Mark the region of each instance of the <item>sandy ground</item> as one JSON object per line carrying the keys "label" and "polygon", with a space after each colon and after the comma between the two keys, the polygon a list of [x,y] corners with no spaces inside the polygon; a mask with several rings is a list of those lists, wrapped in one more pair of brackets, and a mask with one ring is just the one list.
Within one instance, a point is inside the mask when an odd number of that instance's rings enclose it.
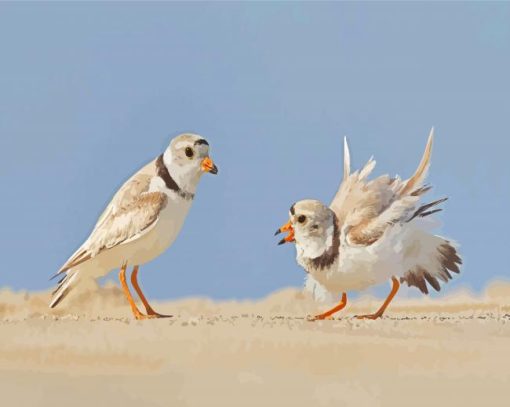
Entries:
{"label": "sandy ground", "polygon": [[215,302],[205,299],[191,299],[155,304],[159,311],[175,314],[171,319],[134,321],[117,287],[109,287],[76,297],[51,314],[47,307],[48,293],[14,293],[7,290],[0,291],[0,393],[3,406],[248,406],[431,406],[506,406],[510,405],[510,284],[493,283],[479,299],[462,292],[440,300],[424,298],[396,300],[383,319],[376,321],[360,321],[351,317],[357,313],[376,310],[381,300],[366,298],[355,301],[335,320],[310,322],[304,317],[322,308],[296,289],[285,289],[257,302]]}

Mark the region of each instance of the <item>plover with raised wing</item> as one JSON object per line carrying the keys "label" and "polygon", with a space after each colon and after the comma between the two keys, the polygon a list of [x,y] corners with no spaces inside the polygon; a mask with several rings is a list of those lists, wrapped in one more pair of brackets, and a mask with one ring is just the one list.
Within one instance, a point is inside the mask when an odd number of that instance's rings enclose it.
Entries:
{"label": "plover with raised wing", "polygon": [[388,280],[392,283],[391,291],[381,307],[373,314],[357,316],[361,318],[374,319],[381,317],[399,289],[401,283],[417,287],[423,294],[428,294],[428,286],[440,291],[440,281],[447,283],[452,277],[452,273],[459,273],[459,267],[462,262],[454,243],[430,232],[429,216],[441,210],[437,206],[447,198],[425,203],[420,202],[423,196],[432,187],[423,184],[430,164],[433,139],[432,129],[421,161],[414,175],[405,181],[385,174],[368,182],[367,178],[376,165],[372,158],[361,170],[350,173],[350,156],[346,138],[344,141],[344,156],[343,181],[329,207],[316,200],[304,200],[297,202],[290,208],[289,221],[275,233],[289,232],[279,243],[296,242],[296,260],[307,272],[306,288],[313,292],[317,299],[333,295],[342,297],[337,306],[311,319],[325,319],[344,308],[347,302],[347,292],[363,290]]}

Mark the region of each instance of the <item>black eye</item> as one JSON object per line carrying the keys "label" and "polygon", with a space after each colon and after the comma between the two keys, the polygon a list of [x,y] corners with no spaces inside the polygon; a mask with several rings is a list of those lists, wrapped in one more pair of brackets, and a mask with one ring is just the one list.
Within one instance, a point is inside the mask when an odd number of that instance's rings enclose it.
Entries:
{"label": "black eye", "polygon": [[306,216],[304,215],[300,215],[297,219],[298,222],[300,223],[304,223],[306,219]]}
{"label": "black eye", "polygon": [[192,148],[191,147],[187,147],[185,150],[185,153],[188,158],[192,158],[194,154],[194,152]]}

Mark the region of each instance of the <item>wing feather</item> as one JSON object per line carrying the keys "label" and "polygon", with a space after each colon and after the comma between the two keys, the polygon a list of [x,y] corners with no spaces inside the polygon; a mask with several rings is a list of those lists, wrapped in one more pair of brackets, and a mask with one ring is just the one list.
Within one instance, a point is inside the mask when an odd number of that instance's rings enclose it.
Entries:
{"label": "wing feather", "polygon": [[126,206],[122,208],[115,214],[106,218],[100,228],[96,229],[92,234],[89,240],[89,246],[88,251],[93,257],[103,251],[140,237],[158,220],[161,211],[167,203],[167,198],[165,194],[160,192],[151,192],[143,194]]}
{"label": "wing feather", "polygon": [[410,218],[415,210],[416,204],[418,202],[419,198],[415,196],[409,196],[393,201],[390,206],[377,216],[374,217],[361,222],[349,229],[347,235],[347,241],[357,245],[369,245],[375,242],[383,235],[387,228]]}
{"label": "wing feather", "polygon": [[83,249],[83,245],[62,267],[56,274],[51,277],[51,279],[55,278],[55,277],[64,272],[90,259],[91,257],[90,253],[87,252],[87,250]]}
{"label": "wing feather", "polygon": [[344,153],[343,180],[345,180],[349,177],[350,173],[350,154],[347,139],[347,137],[344,137]]}
{"label": "wing feather", "polygon": [[[403,181],[399,177],[391,178],[386,174],[370,181],[366,180],[375,167],[376,163],[372,157],[362,169],[350,174],[350,154],[346,140],[344,140],[344,164],[343,179],[336,194],[329,207],[335,212],[339,222],[340,229],[346,236],[347,242],[357,245],[371,245],[382,236],[386,229],[397,223],[409,221],[415,212],[421,196],[429,190],[430,186],[423,184],[429,167],[434,133],[433,128],[428,139],[424,154],[415,173],[410,179]],[[428,205],[424,205],[417,216],[427,216],[438,210],[430,211],[428,209],[443,201],[441,200]]]}
{"label": "wing feather", "polygon": [[434,135],[434,128],[432,127],[429,136],[425,149],[424,153],[416,171],[414,175],[408,180],[406,182],[401,192],[401,195],[405,195],[409,193],[421,185],[426,177],[430,164]]}
{"label": "wing feather", "polygon": [[151,176],[155,170],[155,161],[153,160],[136,173],[121,186],[98,219],[93,232],[103,224],[105,220],[109,218],[109,216],[114,215],[123,207],[129,204],[135,200],[142,194],[148,191],[150,186]]}
{"label": "wing feather", "polygon": [[150,184],[151,176],[154,172],[155,161],[153,160],[136,173],[121,186],[103,212],[99,217],[90,236],[85,243],[81,246],[76,251],[66,262],[61,268],[52,278],[54,278],[64,272],[90,259],[92,255],[89,249],[89,243],[92,237],[96,232],[104,227],[105,223],[109,221],[125,208],[137,201],[140,196],[148,191]]}
{"label": "wing feather", "polygon": [[86,261],[104,251],[127,242],[141,237],[153,227],[159,218],[160,211],[167,205],[167,197],[164,193],[156,192],[145,193],[136,198],[132,199],[130,203],[116,210],[115,213],[110,212],[104,216],[100,225],[96,226],[90,237],[72,257],[64,264],[60,270],[54,277]]}

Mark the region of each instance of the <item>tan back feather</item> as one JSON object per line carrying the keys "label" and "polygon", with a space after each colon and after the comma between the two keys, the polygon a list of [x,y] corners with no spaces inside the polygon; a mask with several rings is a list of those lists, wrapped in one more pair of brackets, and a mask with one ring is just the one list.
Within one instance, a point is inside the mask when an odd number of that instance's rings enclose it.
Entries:
{"label": "tan back feather", "polygon": [[113,197],[108,205],[98,219],[94,228],[94,231],[101,226],[108,217],[116,214],[121,207],[129,204],[143,193],[148,191],[150,184],[150,180],[156,171],[155,166],[155,160],[153,160],[147,164],[126,181],[116,193]]}
{"label": "tan back feather", "polygon": [[120,208],[115,215],[108,216],[104,221],[103,225],[95,230],[91,235],[88,241],[88,251],[94,256],[105,250],[109,249],[123,243],[139,237],[151,226],[158,220],[160,212],[167,205],[167,197],[164,193],[158,192],[148,192],[141,195],[132,201],[127,205]]}
{"label": "tan back feather", "polygon": [[[99,218],[90,236],[94,235],[103,227],[122,210],[137,200],[143,193],[148,191],[152,175],[155,173],[155,160],[153,160],[136,173],[124,183],[120,189],[116,193]],[[90,259],[91,253],[88,239],[65,263],[56,275],[57,275]]]}

